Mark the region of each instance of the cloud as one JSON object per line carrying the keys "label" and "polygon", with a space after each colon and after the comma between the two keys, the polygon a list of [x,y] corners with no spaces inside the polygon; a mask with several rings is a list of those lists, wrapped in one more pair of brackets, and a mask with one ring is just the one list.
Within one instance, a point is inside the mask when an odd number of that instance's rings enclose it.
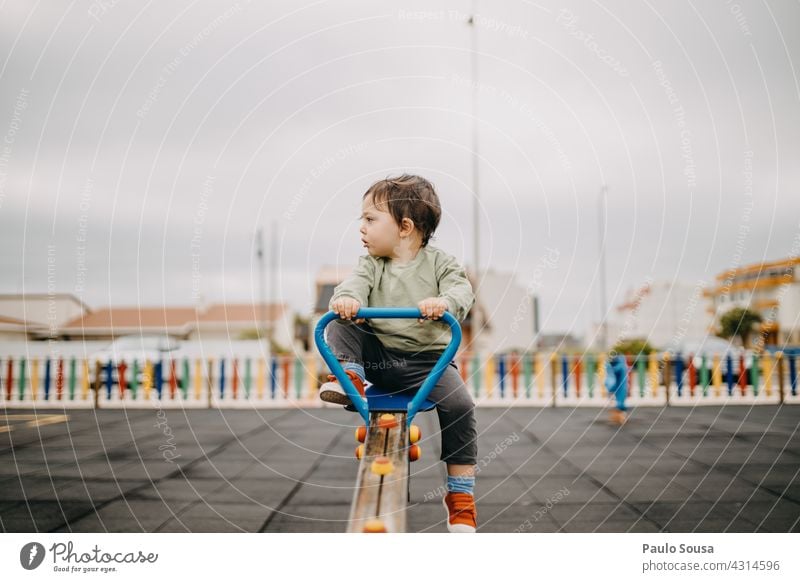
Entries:
{"label": "cloud", "polygon": [[[209,299],[247,300],[258,292],[252,244],[255,230],[276,223],[279,233],[280,293],[302,312],[312,303],[314,275],[322,264],[353,264],[361,250],[355,221],[362,193],[374,179],[405,170],[422,173],[437,183],[445,212],[436,243],[469,264],[472,258],[472,92],[469,31],[460,2],[448,1],[401,13],[392,2],[232,3],[226,6],[208,2],[145,6],[123,2],[54,7],[15,1],[5,3],[0,14],[0,141],[7,133],[20,90],[29,90],[28,104],[1,172],[0,241],[3,245],[1,291],[42,291],[48,245],[56,246],[60,290],[70,291],[82,275],[87,302],[93,305],[118,302],[185,303],[197,279],[190,246],[202,205],[201,261],[204,292]],[[561,250],[561,262],[541,291],[548,328],[581,332],[597,314],[597,197],[602,182],[608,183],[608,276],[610,301],[649,276],[695,280],[712,277],[735,262],[780,258],[789,252],[800,204],[795,194],[800,123],[794,62],[800,52],[797,5],[727,4],[687,7],[575,2],[566,6],[480,3],[478,38],[480,84],[476,86],[480,142],[481,255],[483,264],[515,272],[525,285],[545,245]],[[752,194],[746,194],[746,152],[752,152]],[[734,251],[743,222],[748,228],[740,260]],[[83,228],[87,239],[82,252],[76,240]]]}

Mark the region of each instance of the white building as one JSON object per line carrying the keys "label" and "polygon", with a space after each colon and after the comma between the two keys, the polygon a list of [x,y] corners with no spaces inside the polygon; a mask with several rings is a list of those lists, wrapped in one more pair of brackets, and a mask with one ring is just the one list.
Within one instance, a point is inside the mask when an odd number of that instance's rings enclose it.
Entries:
{"label": "white building", "polygon": [[189,340],[215,340],[234,341],[253,335],[256,329],[265,328],[263,318],[272,325],[275,343],[281,347],[290,350],[294,349],[294,315],[287,304],[266,304],[262,310],[258,304],[233,304],[227,303],[196,307],[159,307],[153,306],[111,307],[94,310],[69,322],[60,328],[60,334],[67,339],[109,340],[126,335],[153,334],[157,335],[166,334]]}
{"label": "white building", "polygon": [[514,273],[496,271],[491,268],[482,273],[480,280],[479,299],[482,309],[485,326],[480,330],[477,348],[483,353],[504,353],[514,351],[522,352],[536,349],[537,323],[537,305],[534,295],[524,286],[518,282]]}
{"label": "white building", "polygon": [[[475,350],[492,353],[505,351],[533,349],[536,335],[535,329],[535,303],[532,296],[525,287],[518,284],[513,273],[500,273],[491,269],[482,273],[479,300],[461,324],[462,332],[461,348],[466,349],[470,347]],[[348,267],[323,266],[317,274],[314,313],[309,325],[312,333],[320,317],[327,311],[335,286],[350,274],[352,269]],[[477,343],[473,345],[472,314],[480,308],[482,325]],[[475,288],[475,276],[467,270],[467,275]]]}
{"label": "white building", "polygon": [[27,294],[0,294],[0,335],[5,339],[45,338],[57,336],[59,328],[64,324],[90,311],[88,307],[74,295],[63,293],[31,293]]}
{"label": "white building", "polygon": [[47,328],[36,324],[32,324],[18,319],[0,315],[0,340],[17,341],[26,341],[29,337],[40,334],[44,336]]}
{"label": "white building", "polygon": [[[703,297],[704,283],[693,284],[680,281],[658,281],[648,283],[627,292],[624,301],[616,306],[609,317],[607,333],[608,348],[613,347],[617,342],[633,339],[645,339],[654,347],[661,350],[676,349],[687,341],[699,341],[708,336],[713,321],[707,311]],[[599,349],[601,342],[601,329],[596,323],[590,331],[587,342],[594,349]]]}
{"label": "white building", "polygon": [[764,345],[800,345],[800,273],[800,258],[795,257],[776,261],[752,264],[723,272],[716,277],[715,283],[706,290],[707,310],[715,326],[719,326],[719,318],[726,312],[735,307],[747,308],[760,314],[763,320],[760,329]]}

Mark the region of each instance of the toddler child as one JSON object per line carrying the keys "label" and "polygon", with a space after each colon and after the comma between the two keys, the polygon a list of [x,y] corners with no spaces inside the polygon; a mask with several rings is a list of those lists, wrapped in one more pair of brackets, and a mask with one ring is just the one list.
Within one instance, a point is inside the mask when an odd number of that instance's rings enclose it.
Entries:
{"label": "toddler child", "polygon": [[[461,323],[475,303],[473,290],[464,270],[454,257],[428,244],[441,218],[440,202],[432,184],[422,177],[404,174],[396,178],[381,180],[372,185],[363,196],[360,233],[367,254],[360,257],[352,274],[335,288],[328,307],[341,316],[326,328],[328,344],[362,397],[366,381],[387,388],[419,388],[450,341],[452,333],[447,325],[437,321],[447,310]],[[436,406],[441,432],[441,460],[447,464],[447,493],[443,501],[448,513],[447,527],[450,532],[476,532],[477,514],[474,501],[474,467],[477,461],[477,432],[473,401],[455,363],[451,361],[428,397]],[[360,307],[405,307],[417,305],[426,320],[394,319],[352,320]],[[333,374],[320,389],[321,400],[345,405],[351,402]]]}

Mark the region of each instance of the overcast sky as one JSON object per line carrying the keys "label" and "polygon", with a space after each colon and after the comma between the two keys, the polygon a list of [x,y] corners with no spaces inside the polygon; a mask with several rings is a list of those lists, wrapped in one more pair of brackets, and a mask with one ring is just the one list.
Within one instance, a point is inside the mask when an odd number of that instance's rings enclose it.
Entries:
{"label": "overcast sky", "polygon": [[[311,309],[315,274],[325,264],[353,265],[362,252],[357,221],[362,193],[374,180],[404,171],[422,174],[436,185],[445,212],[433,244],[473,265],[471,52],[468,2],[416,2],[331,2],[36,2],[9,0],[0,6],[0,292],[71,292],[95,308],[110,304],[192,304],[199,292],[209,301],[251,301],[259,296],[253,245],[255,229],[277,224],[278,296],[303,313]],[[477,12],[479,179],[481,268],[515,272],[520,285],[530,285],[540,294],[544,330],[583,333],[598,313],[598,200],[602,183],[608,183],[608,301],[616,304],[627,289],[648,280],[708,281],[728,267],[797,254],[800,234],[800,66],[800,2],[714,2],[478,2]]]}

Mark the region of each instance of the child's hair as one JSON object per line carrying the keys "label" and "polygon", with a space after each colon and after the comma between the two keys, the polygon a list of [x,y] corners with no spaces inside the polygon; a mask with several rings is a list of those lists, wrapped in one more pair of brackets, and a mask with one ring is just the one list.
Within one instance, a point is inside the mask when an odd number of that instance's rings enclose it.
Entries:
{"label": "child's hair", "polygon": [[403,218],[411,219],[422,235],[422,247],[427,246],[441,219],[441,206],[433,185],[427,180],[419,176],[406,174],[400,176],[381,180],[373,184],[364,194],[363,200],[372,195],[372,202],[376,207],[385,205],[397,224],[401,224]]}

